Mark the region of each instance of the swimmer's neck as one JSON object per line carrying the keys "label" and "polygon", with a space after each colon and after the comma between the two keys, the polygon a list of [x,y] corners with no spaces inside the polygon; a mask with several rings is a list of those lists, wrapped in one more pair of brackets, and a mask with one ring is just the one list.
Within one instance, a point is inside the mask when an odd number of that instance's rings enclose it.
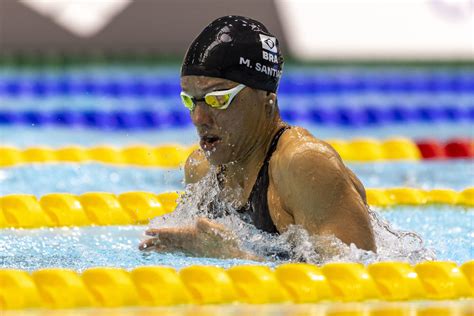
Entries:
{"label": "swimmer's neck", "polygon": [[279,130],[287,124],[278,118],[262,131],[262,137],[259,137],[243,158],[236,161],[223,165],[225,184],[229,187],[240,187],[244,189],[244,192],[253,187],[255,181],[259,171],[261,169],[274,137]]}

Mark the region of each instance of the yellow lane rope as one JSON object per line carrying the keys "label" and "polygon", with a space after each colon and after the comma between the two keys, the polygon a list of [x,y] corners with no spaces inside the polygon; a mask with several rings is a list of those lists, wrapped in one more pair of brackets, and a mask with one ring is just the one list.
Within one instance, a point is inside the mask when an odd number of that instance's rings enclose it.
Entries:
{"label": "yellow lane rope", "polygon": [[328,263],[321,267],[315,265],[294,263],[281,265],[273,269],[266,266],[254,265],[237,266],[227,269],[214,266],[190,266],[177,271],[171,267],[155,266],[138,267],[128,271],[123,269],[102,267],[88,269],[80,274],[72,270],[64,269],[42,269],[29,273],[21,270],[9,269],[0,269],[0,283],[2,287],[0,294],[0,309],[7,310],[33,308],[59,309],[89,307],[166,306],[186,304],[222,304],[237,303],[258,304],[291,303],[388,301],[437,300],[455,300],[463,298],[470,302],[472,308],[474,289],[474,259],[459,266],[454,262],[442,261],[422,262],[414,266],[403,262],[383,262],[371,264],[366,267],[357,263]]}
{"label": "yellow lane rope", "polygon": [[[26,228],[97,225],[114,225],[147,224],[150,219],[174,211],[180,192],[167,192],[159,194],[148,192],[128,192],[116,195],[112,193],[102,192],[90,192],[79,195],[67,193],[53,193],[45,195],[38,199],[33,195],[25,194],[13,194],[0,197],[0,228]],[[367,189],[367,195],[368,203],[372,206],[384,207],[400,205],[411,205],[444,204],[468,207],[470,210],[474,205],[474,186],[458,192],[448,189],[423,190],[414,188]]]}
{"label": "yellow lane rope", "polygon": [[[112,164],[132,165],[153,167],[176,168],[183,165],[190,153],[198,147],[195,145],[187,147],[179,144],[170,144],[161,146],[141,145],[136,145],[120,148],[108,145],[92,147],[69,146],[55,149],[47,147],[29,147],[24,149],[8,146],[0,146],[0,167],[6,167],[20,164],[37,163],[66,162],[98,162]],[[327,140],[334,147],[345,161],[357,161],[361,162],[393,160],[419,160],[421,156],[418,148],[412,140],[401,138],[394,138],[383,141],[369,138],[360,138],[349,141],[339,140]]]}

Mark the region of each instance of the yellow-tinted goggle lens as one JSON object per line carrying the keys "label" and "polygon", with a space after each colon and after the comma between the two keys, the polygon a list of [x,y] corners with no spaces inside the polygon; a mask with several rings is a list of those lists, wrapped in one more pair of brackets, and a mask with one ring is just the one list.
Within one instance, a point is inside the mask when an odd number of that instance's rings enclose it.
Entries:
{"label": "yellow-tinted goggle lens", "polygon": [[206,95],[205,98],[205,102],[209,105],[214,108],[220,108],[228,104],[230,98],[230,94],[227,94],[223,95]]}
{"label": "yellow-tinted goggle lens", "polygon": [[194,108],[194,103],[191,97],[184,94],[181,94],[181,97],[182,101],[186,108],[190,109],[188,110],[193,110]]}

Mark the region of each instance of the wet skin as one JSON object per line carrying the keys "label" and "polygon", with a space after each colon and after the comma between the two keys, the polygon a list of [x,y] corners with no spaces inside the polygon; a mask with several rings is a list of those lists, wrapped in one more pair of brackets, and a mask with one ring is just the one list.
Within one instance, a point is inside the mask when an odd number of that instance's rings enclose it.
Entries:
{"label": "wet skin", "polygon": [[[304,129],[299,127],[293,127],[283,133],[269,163],[269,185],[267,195],[270,215],[278,231],[282,233],[292,224],[300,225],[313,235],[333,235],[347,244],[354,243],[358,248],[375,251],[375,242],[369,217],[364,187],[354,174],[344,165],[339,155],[329,144],[317,139]],[[247,202],[273,137],[281,127],[286,125],[281,119],[276,108],[276,94],[245,87],[234,99],[226,110],[212,109],[203,102],[199,102],[190,114],[199,136],[201,148],[193,152],[188,159],[185,166],[185,180],[187,184],[199,182],[209,171],[210,165],[225,165],[224,187],[238,193],[222,198],[235,201],[243,207]],[[235,235],[223,226],[208,219],[201,219],[192,227],[150,229],[145,232],[151,237],[140,244],[140,249],[170,252],[178,251],[197,256],[209,257],[259,259],[240,250]],[[199,99],[211,91],[225,90],[235,87],[237,83],[224,79],[199,76],[186,76],[181,78],[181,87],[186,93]],[[332,249],[325,249],[329,254]]]}

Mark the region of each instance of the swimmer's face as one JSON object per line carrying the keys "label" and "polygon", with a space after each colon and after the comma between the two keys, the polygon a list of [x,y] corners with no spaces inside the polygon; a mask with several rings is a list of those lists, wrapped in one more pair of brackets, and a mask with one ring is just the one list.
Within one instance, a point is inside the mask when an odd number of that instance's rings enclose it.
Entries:
{"label": "swimmer's face", "polygon": [[[262,123],[265,118],[265,107],[264,107],[266,92],[246,87],[236,95],[227,109],[222,110],[213,108],[209,106],[204,102],[197,102],[195,109],[190,112],[191,118],[193,123],[196,127],[200,140],[200,146],[204,151],[210,163],[215,165],[219,165],[241,160],[246,158],[258,142],[259,137],[264,133],[265,124]],[[238,85],[238,83],[224,79],[201,76],[185,76],[181,78],[181,86],[183,91],[197,99],[202,99],[204,95],[210,92],[230,89]]]}

